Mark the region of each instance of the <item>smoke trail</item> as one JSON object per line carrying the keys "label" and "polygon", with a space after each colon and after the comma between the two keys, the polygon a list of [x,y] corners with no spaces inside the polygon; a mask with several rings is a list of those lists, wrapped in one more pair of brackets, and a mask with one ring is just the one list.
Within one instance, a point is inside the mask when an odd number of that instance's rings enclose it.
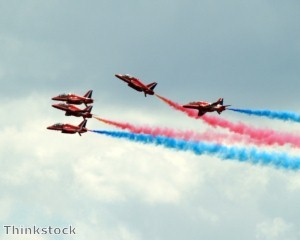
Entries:
{"label": "smoke trail", "polygon": [[189,116],[196,119],[199,118],[197,112],[193,110],[182,107],[181,105],[170,100],[166,98],[159,95],[155,94],[157,97],[175,109],[185,113]]}
{"label": "smoke trail", "polygon": [[242,162],[249,162],[253,164],[273,165],[273,166],[287,169],[291,169],[296,170],[300,169],[300,158],[288,155],[285,153],[272,152],[260,151],[255,148],[246,148],[230,147],[222,145],[216,144],[212,144],[200,142],[192,142],[160,136],[155,137],[151,135],[141,134],[137,134],[125,132],[109,131],[104,131],[90,130],[93,132],[106,135],[117,138],[122,138],[127,139],[131,141],[144,143],[145,144],[150,143],[155,145],[162,146],[172,149],[186,151],[192,151],[194,154],[199,155],[205,154],[215,156],[225,160],[228,159],[235,159]]}
{"label": "smoke trail", "polygon": [[[253,139],[258,144],[272,145],[277,144],[281,146],[288,144],[295,147],[300,147],[300,136],[288,133],[284,133],[278,132],[268,129],[261,129],[252,127],[242,123],[233,123],[229,121],[222,119],[218,117],[214,117],[206,115],[203,115],[200,119],[210,125],[214,127],[219,127],[227,129],[232,132],[243,135],[246,135]],[[189,116],[193,118],[197,118],[195,111],[183,108],[182,106],[170,100],[163,97],[157,95],[159,98],[175,109],[184,112]]]}
{"label": "smoke trail", "polygon": [[251,143],[251,139],[238,135],[231,135],[223,133],[217,133],[211,130],[205,132],[200,134],[193,131],[184,131],[176,130],[169,128],[154,127],[144,126],[136,126],[132,124],[128,123],[123,123],[109,120],[97,117],[94,118],[107,124],[112,125],[116,127],[124,130],[128,130],[133,133],[137,133],[148,134],[155,136],[163,136],[173,138],[179,138],[187,141],[191,140],[196,141],[206,141],[220,143],[228,142],[229,143],[239,143],[243,142],[247,143]]}
{"label": "smoke trail", "polygon": [[296,113],[290,112],[280,111],[262,110],[258,110],[242,109],[228,108],[228,110],[229,110],[246,114],[250,115],[261,116],[266,117],[272,119],[277,119],[285,121],[289,121],[300,122],[300,115]]}

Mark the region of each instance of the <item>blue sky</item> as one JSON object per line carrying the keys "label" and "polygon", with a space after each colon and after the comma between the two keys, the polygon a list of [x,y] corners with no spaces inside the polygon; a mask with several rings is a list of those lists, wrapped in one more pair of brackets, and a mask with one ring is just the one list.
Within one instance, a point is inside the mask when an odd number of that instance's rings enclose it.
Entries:
{"label": "blue sky", "polygon": [[[184,129],[193,129],[200,132],[209,128],[203,124],[172,110],[154,97],[145,98],[114,77],[114,73],[129,73],[146,82],[158,81],[157,93],[181,103],[197,100],[213,101],[224,96],[225,103],[240,108],[286,110],[300,112],[298,101],[300,82],[300,36],[299,15],[300,5],[299,1],[176,1],[27,1],[0,1],[0,43],[1,117],[0,123],[1,147],[0,154],[2,174],[0,178],[0,224],[74,225],[78,230],[79,234],[69,239],[201,239],[300,239],[298,200],[300,196],[300,180],[298,172],[288,171],[230,161],[223,161],[213,157],[201,156],[133,143],[88,133],[81,138],[47,131],[46,127],[56,122],[69,122],[77,125],[81,120],[76,118],[68,118],[51,106],[51,97],[63,92],[85,93],[89,88],[94,90],[94,113],[105,118],[142,124],[156,125]],[[257,127],[267,127],[281,131],[298,132],[299,125],[241,115],[237,113],[223,112],[222,117],[234,121],[243,121]],[[92,119],[87,124],[90,129],[108,129],[104,124]],[[275,147],[271,150],[288,151],[292,154],[300,154],[297,149]],[[0,239],[18,239],[0,231]],[[52,236],[35,236],[35,239],[59,239]]]}

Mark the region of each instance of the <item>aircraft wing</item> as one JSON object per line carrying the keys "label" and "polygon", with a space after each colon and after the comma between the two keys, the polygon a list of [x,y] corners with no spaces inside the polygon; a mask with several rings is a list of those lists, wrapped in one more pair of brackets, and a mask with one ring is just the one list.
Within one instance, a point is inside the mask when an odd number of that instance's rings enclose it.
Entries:
{"label": "aircraft wing", "polygon": [[188,105],[183,105],[184,108],[197,109],[197,106],[190,105],[186,104]]}
{"label": "aircraft wing", "polygon": [[68,111],[73,112],[81,112],[81,109],[76,108],[75,106],[69,105],[68,110]]}
{"label": "aircraft wing", "polygon": [[205,105],[206,106],[201,106],[202,109],[209,109],[217,105],[214,105],[214,103],[211,104]]}
{"label": "aircraft wing", "polygon": [[60,132],[65,133],[71,133],[72,134],[77,132],[73,129],[64,129]]}
{"label": "aircraft wing", "polygon": [[199,110],[198,115],[199,116],[203,116],[206,112],[207,111]]}
{"label": "aircraft wing", "polygon": [[135,84],[143,89],[148,89],[148,87],[139,80],[137,78],[135,81]]}

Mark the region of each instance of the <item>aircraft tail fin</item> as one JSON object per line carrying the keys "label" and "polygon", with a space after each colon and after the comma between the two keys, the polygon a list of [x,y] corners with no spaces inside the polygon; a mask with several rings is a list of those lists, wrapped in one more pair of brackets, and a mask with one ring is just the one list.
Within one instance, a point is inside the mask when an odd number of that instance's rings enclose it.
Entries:
{"label": "aircraft tail fin", "polygon": [[86,112],[90,113],[93,107],[94,106],[89,106],[85,108],[84,111],[85,112]]}
{"label": "aircraft tail fin", "polygon": [[154,82],[149,84],[146,86],[153,91],[157,84],[158,83]]}
{"label": "aircraft tail fin", "polygon": [[80,129],[81,130],[86,127],[87,120],[83,120],[79,125]]}
{"label": "aircraft tail fin", "polygon": [[223,105],[223,101],[224,99],[223,98],[219,98],[217,102],[218,103],[222,105]]}
{"label": "aircraft tail fin", "polygon": [[93,97],[92,96],[93,90],[89,90],[84,96],[84,97],[89,98]]}
{"label": "aircraft tail fin", "polygon": [[217,106],[218,104],[223,105],[223,98],[219,98],[216,102],[212,103],[211,106]]}

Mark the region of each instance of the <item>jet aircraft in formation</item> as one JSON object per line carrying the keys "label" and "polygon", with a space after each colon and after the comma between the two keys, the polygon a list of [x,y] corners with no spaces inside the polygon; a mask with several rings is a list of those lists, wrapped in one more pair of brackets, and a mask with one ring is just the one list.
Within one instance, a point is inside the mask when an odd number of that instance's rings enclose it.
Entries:
{"label": "jet aircraft in formation", "polygon": [[61,94],[57,96],[52,98],[52,100],[61,101],[63,101],[69,104],[74,104],[78,105],[82,104],[82,103],[86,105],[87,108],[87,104],[89,104],[93,103],[92,94],[92,92],[94,91],[90,90],[83,96],[79,96],[72,93],[66,94]]}
{"label": "jet aircraft in formation", "polygon": [[54,130],[61,131],[63,133],[69,134],[73,134],[78,133],[81,137],[81,134],[87,132],[87,130],[86,126],[87,120],[83,120],[78,126],[76,126],[66,123],[68,124],[58,123],[48,127],[46,128],[50,130]]}
{"label": "jet aircraft in formation", "polygon": [[84,119],[87,118],[91,118],[92,116],[91,111],[93,107],[94,106],[89,106],[84,109],[80,109],[77,107],[73,105],[61,103],[57,104],[53,104],[52,107],[65,111],[65,115],[68,116],[83,117]]}
{"label": "jet aircraft in formation", "polygon": [[145,97],[146,97],[148,93],[148,95],[154,95],[154,91],[153,91],[157,84],[156,82],[151,83],[146,85],[143,83],[137,78],[131,76],[127,74],[124,75],[120,74],[115,74],[116,77],[129,84],[128,85],[128,86],[140,92],[144,92]]}
{"label": "jet aircraft in formation", "polygon": [[[212,112],[216,111],[220,114],[223,111],[227,109],[225,108],[231,105],[223,105],[223,98],[220,98],[219,100],[213,103],[203,102],[192,102],[182,106],[185,108],[197,109],[199,111],[197,116],[201,116],[208,112]],[[127,83],[128,83],[128,86],[138,91],[143,92],[144,92],[145,96],[145,98],[147,94],[151,95],[155,94],[154,89],[158,83],[154,82],[147,85],[146,85],[139,80],[138,78],[131,76],[127,74],[124,75],[120,74],[115,74],[116,77],[122,80]]]}
{"label": "jet aircraft in formation", "polygon": [[[47,127],[47,129],[52,130],[56,130],[60,131],[64,133],[72,134],[77,133],[81,136],[81,134],[87,132],[86,124],[87,122],[86,118],[91,118],[92,116],[91,111],[93,107],[88,105],[94,102],[92,98],[92,90],[89,90],[84,96],[80,96],[72,93],[68,94],[61,94],[57,96],[52,98],[52,100],[66,102],[66,103],[53,104],[52,107],[65,111],[65,115],[68,116],[83,117],[84,120],[77,126],[69,124],[64,124],[60,123]],[[181,107],[198,110],[198,116],[202,116],[206,113],[215,111],[219,114],[225,110],[229,105],[223,105],[223,98],[219,98],[217,101],[212,103],[200,101],[198,102],[191,102]],[[128,84],[128,86],[140,92],[144,92],[145,98],[147,95],[154,95],[154,89],[158,83],[154,82],[149,84],[145,84],[135,77],[129,75],[115,74],[115,76]],[[87,107],[82,109],[70,104],[74,104],[78,105],[83,104]]]}
{"label": "jet aircraft in formation", "polygon": [[226,110],[227,107],[231,105],[223,105],[223,98],[219,98],[217,101],[212,103],[200,101],[198,102],[191,102],[185,105],[182,106],[185,108],[196,109],[200,112],[198,112],[198,116],[201,116],[208,112],[213,112],[215,111],[219,113],[217,114],[221,114],[222,111]]}
{"label": "jet aircraft in formation", "polygon": [[[75,126],[68,123],[66,124],[58,123],[51,126],[47,127],[47,129],[52,130],[57,130],[67,134],[73,134],[78,133],[81,137],[81,134],[87,132],[86,124],[87,122],[86,118],[91,118],[92,116],[91,111],[93,107],[94,106],[88,106],[88,104],[90,104],[94,102],[95,101],[91,98],[93,90],[89,90],[84,96],[79,96],[71,93],[69,94],[61,94],[57,96],[52,98],[52,100],[61,101],[68,103],[68,104],[63,103],[55,104],[51,105],[55,108],[65,111],[65,116],[71,116],[82,117],[85,119],[77,126]],[[85,104],[86,108],[82,109],[70,104],[74,104],[78,105],[81,104]]]}

